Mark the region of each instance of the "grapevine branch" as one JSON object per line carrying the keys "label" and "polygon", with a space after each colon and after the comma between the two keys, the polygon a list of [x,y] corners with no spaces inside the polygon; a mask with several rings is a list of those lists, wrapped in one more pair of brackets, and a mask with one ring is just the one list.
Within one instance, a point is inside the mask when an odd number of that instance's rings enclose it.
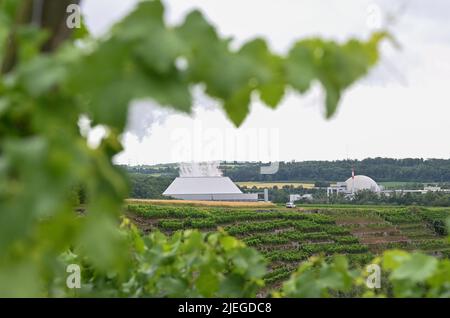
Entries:
{"label": "grapevine branch", "polygon": [[66,26],[67,8],[70,4],[80,4],[81,0],[24,0],[18,8],[14,23],[11,29],[10,34],[7,40],[7,46],[5,56],[1,65],[1,73],[5,74],[13,69],[17,61],[17,51],[16,34],[18,26],[23,25],[32,24],[40,28],[47,30],[50,34],[48,40],[42,45],[42,52],[52,52],[71,35],[72,30]]}

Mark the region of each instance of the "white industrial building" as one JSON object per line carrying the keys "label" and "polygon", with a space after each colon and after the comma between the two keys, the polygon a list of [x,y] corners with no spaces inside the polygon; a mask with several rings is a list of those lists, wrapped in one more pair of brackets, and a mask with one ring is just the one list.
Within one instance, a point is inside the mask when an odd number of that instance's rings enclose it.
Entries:
{"label": "white industrial building", "polygon": [[258,193],[244,193],[233,183],[229,177],[217,176],[201,176],[199,177],[177,177],[162,194],[165,196],[169,196],[177,199],[188,200],[199,200],[222,201],[258,201]]}
{"label": "white industrial building", "polygon": [[[218,167],[219,162],[213,162],[209,163],[194,163],[180,164],[180,176],[175,179],[162,194],[165,196],[185,200],[197,200],[220,201],[258,201],[258,193],[243,193],[232,181],[229,177],[224,177]],[[265,200],[267,200],[267,193],[265,190]]]}
{"label": "white industrial building", "polygon": [[352,197],[356,193],[359,191],[366,190],[371,191],[377,193],[381,193],[388,196],[395,193],[395,194],[400,195],[408,193],[419,193],[424,194],[430,192],[439,192],[450,193],[450,190],[442,189],[437,186],[425,186],[423,190],[410,190],[404,189],[390,190],[386,190],[381,186],[380,186],[371,178],[367,176],[361,175],[354,175],[354,172],[352,172],[352,177],[348,179],[344,182],[338,182],[334,185],[327,188],[327,196],[342,194],[348,197]]}
{"label": "white industrial building", "polygon": [[363,175],[355,175],[353,174],[351,178],[348,179],[344,182],[339,182],[335,185],[333,185],[327,188],[327,195],[329,196],[335,194],[339,194],[341,193],[345,195],[351,195],[359,191],[368,190],[373,192],[380,193],[382,189],[373,179],[367,176]]}

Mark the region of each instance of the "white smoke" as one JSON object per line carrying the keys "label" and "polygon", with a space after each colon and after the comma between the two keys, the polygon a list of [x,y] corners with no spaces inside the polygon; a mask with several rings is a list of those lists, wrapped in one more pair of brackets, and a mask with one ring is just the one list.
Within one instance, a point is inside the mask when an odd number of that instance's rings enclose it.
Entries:
{"label": "white smoke", "polygon": [[[152,128],[156,125],[162,125],[170,115],[178,113],[177,111],[169,107],[164,107],[150,99],[143,99],[141,100],[137,100],[130,103],[127,122],[127,132],[135,135],[141,142],[146,136],[150,136],[152,132]],[[205,94],[203,85],[197,85],[192,88],[193,106],[194,110],[198,109],[213,110],[218,108],[219,106],[218,102]]]}
{"label": "white smoke", "polygon": [[168,108],[163,107],[156,103],[149,100],[139,100],[131,103],[129,108],[127,126],[127,132],[128,132],[134,135],[141,141],[147,136],[151,134],[152,129],[154,125],[163,124],[168,116],[174,113],[174,111]]}
{"label": "white smoke", "polygon": [[215,161],[211,162],[201,162],[179,163],[179,177],[217,177],[222,176],[222,171],[219,169],[220,161]]}

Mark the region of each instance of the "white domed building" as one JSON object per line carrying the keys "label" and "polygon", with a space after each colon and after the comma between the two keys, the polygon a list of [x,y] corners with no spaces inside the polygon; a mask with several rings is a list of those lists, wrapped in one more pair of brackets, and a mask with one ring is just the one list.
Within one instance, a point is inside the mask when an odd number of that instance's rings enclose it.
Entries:
{"label": "white domed building", "polygon": [[327,195],[330,196],[330,195],[342,193],[346,195],[352,195],[359,191],[371,191],[376,193],[380,193],[382,189],[373,179],[367,176],[363,175],[354,175],[354,172],[352,172],[352,177],[348,178],[345,182],[336,182],[338,183],[327,188]]}
{"label": "white domed building", "polygon": [[350,178],[345,181],[347,189],[354,193],[360,191],[364,190],[368,190],[374,192],[380,192],[381,190],[378,184],[371,178],[367,176],[363,175],[357,175],[352,178]]}

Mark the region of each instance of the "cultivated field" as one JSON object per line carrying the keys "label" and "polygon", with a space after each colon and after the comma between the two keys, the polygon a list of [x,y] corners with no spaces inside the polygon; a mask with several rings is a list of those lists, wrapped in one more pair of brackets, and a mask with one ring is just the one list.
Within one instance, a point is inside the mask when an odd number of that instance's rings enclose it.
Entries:
{"label": "cultivated field", "polygon": [[450,214],[450,209],[401,208],[395,207],[372,207],[368,208],[352,207],[305,207],[293,209],[272,206],[255,208],[243,207],[197,207],[182,205],[172,206],[168,205],[145,204],[141,201],[128,206],[129,216],[143,232],[148,232],[157,229],[169,233],[179,230],[196,228],[205,231],[213,231],[220,228],[241,239],[248,245],[257,249],[268,259],[269,271],[265,278],[267,286],[276,288],[280,281],[286,279],[301,261],[318,254],[329,256],[336,254],[346,254],[353,265],[366,265],[379,253],[386,249],[399,248],[410,250],[418,250],[441,257],[450,257],[450,245],[446,238],[445,220]]}
{"label": "cultivated field", "polygon": [[250,208],[252,207],[257,208],[261,208],[274,207],[275,204],[268,202],[244,202],[222,201],[211,201],[189,200],[167,200],[145,199],[127,199],[125,203],[132,204],[137,204],[160,205],[167,205],[180,206],[178,205],[187,206],[194,206],[225,207],[245,207]]}

